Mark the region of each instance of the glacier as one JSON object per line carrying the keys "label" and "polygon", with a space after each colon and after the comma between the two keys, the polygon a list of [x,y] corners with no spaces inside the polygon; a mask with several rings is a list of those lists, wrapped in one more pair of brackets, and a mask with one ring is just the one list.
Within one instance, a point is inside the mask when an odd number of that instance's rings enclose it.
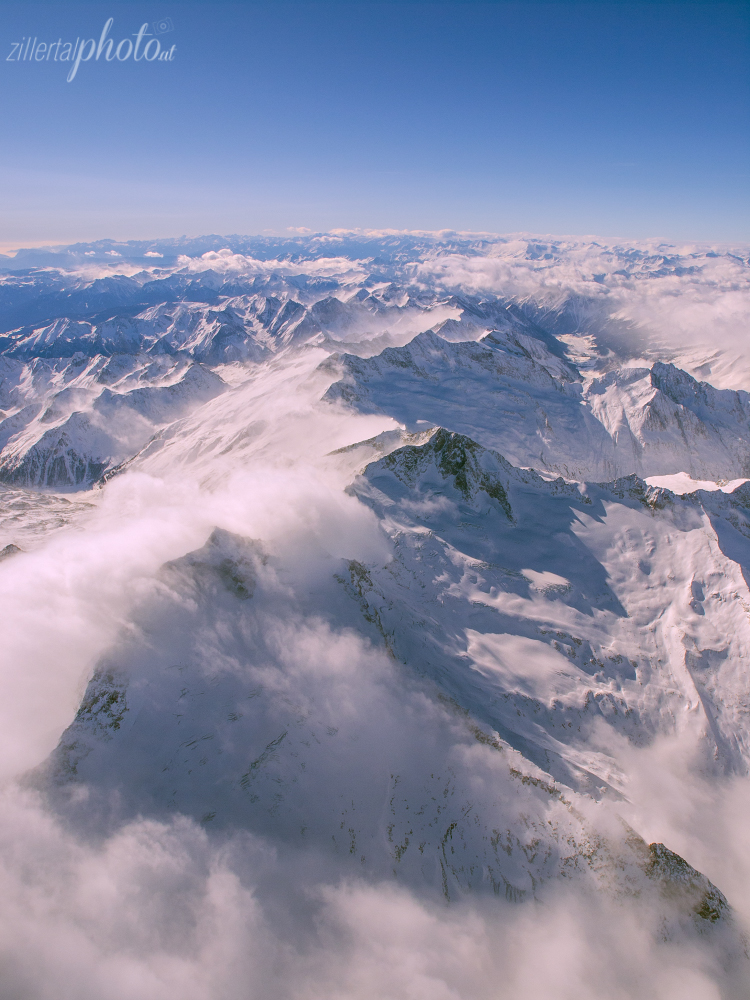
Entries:
{"label": "glacier", "polygon": [[[749,248],[479,235],[341,232],[297,237],[222,237],[40,248],[0,260],[0,585],[6,620],[0,713],[8,862],[0,868],[8,902],[0,919],[24,960],[4,959],[12,996],[44,996],[47,966],[72,929],[71,996],[128,996],[110,978],[116,968],[147,997],[332,996],[398,997],[569,996],[746,996],[750,979],[745,828],[750,780],[750,362],[745,337],[750,309]],[[534,957],[543,932],[574,965]],[[127,916],[110,909],[114,899],[129,899]],[[387,953],[401,972],[389,981]]]}

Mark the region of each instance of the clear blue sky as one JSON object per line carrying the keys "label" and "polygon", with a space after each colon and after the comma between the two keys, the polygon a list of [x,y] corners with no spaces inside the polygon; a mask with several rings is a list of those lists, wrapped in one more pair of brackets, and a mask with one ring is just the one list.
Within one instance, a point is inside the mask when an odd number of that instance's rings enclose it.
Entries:
{"label": "clear blue sky", "polygon": [[[0,247],[91,239],[285,231],[287,227],[451,229],[738,241],[750,241],[750,5],[746,3],[584,3],[360,2],[133,3],[111,0],[78,4],[0,3]],[[15,41],[97,38],[110,15],[115,43],[160,19],[171,18],[175,30],[155,37],[175,48],[172,62],[83,61],[73,82],[65,82],[70,63],[7,60]]]}

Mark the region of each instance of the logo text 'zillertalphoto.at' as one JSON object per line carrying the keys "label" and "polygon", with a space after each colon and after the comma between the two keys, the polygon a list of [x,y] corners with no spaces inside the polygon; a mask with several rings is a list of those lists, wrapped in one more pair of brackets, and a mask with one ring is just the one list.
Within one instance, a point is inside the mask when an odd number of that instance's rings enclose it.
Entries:
{"label": "logo text 'zillertalphoto.at'", "polygon": [[62,40],[46,41],[38,37],[24,36],[20,42],[11,42],[11,50],[5,62],[60,62],[69,64],[69,71],[66,78],[69,83],[76,77],[81,64],[93,60],[98,61],[103,57],[105,62],[124,62],[131,59],[135,62],[171,62],[175,59],[176,44],[164,45],[158,36],[175,30],[171,18],[163,18],[149,26],[147,22],[143,23],[138,32],[129,37],[122,38],[117,44],[109,35],[114,19],[109,17],[103,28],[99,40],[76,38],[75,42]]}

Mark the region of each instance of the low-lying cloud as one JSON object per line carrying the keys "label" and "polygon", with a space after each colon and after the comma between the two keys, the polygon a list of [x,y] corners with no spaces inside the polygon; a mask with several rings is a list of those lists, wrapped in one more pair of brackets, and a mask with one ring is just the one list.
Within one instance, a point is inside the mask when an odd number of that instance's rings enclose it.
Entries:
{"label": "low-lying cloud", "polygon": [[102,841],[91,843],[76,838],[49,815],[34,795],[10,789],[4,791],[0,823],[0,940],[0,975],[7,1000],[170,1000],[177,995],[188,1000],[437,1000],[543,1000],[552,995],[568,1000],[709,1000],[744,996],[742,983],[718,985],[723,976],[708,948],[659,942],[659,929],[639,907],[564,891],[543,905],[492,905],[478,899],[447,907],[394,884],[353,879],[319,883],[306,879],[296,890],[306,898],[302,915],[289,913],[276,887],[287,877],[270,843],[244,834],[217,845],[191,821],[178,817],[168,822],[136,820]]}

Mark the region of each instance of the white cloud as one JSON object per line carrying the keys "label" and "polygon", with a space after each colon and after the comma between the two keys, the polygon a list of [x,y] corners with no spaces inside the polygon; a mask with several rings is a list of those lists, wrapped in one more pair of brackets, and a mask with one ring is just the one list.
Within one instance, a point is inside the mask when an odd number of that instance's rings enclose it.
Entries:
{"label": "white cloud", "polygon": [[691,948],[662,942],[641,909],[563,891],[546,905],[492,905],[471,899],[450,907],[393,884],[362,881],[317,881],[310,866],[295,864],[296,890],[284,898],[284,863],[264,840],[240,834],[218,843],[184,817],[166,823],[137,819],[103,840],[81,841],[48,815],[36,795],[5,788],[0,813],[0,965],[4,996],[17,1000],[201,1000],[467,1000],[547,1000],[551,995],[566,1000],[715,1000],[742,995],[742,983],[719,990],[710,954],[696,941]]}
{"label": "white cloud", "polygon": [[504,241],[490,245],[481,256],[456,254],[435,256],[415,266],[415,274],[428,284],[436,280],[447,289],[529,300],[549,310],[560,309],[568,299],[580,299],[573,309],[583,333],[595,330],[605,337],[613,331],[622,345],[630,342],[633,351],[640,351],[644,343],[649,344],[651,360],[671,361],[720,388],[750,388],[750,350],[747,346],[750,323],[750,274],[747,265],[748,248],[717,248],[707,245],[675,247],[652,241],[626,244],[601,240],[590,242],[538,237],[536,243],[544,243],[549,259],[527,257],[528,238]]}

